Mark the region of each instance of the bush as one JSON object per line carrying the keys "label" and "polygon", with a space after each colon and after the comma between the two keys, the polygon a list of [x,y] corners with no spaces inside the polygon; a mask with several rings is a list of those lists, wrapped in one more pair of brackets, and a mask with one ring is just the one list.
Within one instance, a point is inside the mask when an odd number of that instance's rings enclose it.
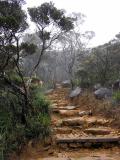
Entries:
{"label": "bush", "polygon": [[27,121],[28,119],[28,127],[26,129],[26,137],[29,139],[38,138],[42,140],[48,136],[50,132],[50,127],[49,129],[50,123],[50,119],[48,115],[46,114],[42,115],[44,114],[39,113],[38,114],[30,117],[28,117]]}
{"label": "bush", "polygon": [[113,99],[116,103],[120,103],[120,91],[116,91],[118,92],[114,92],[113,95]]}
{"label": "bush", "polygon": [[12,94],[7,92],[3,92],[2,94],[1,92],[0,111],[0,155],[2,158],[0,159],[7,159],[7,155],[8,153],[16,150],[24,143],[25,131],[25,126],[21,124],[21,122],[17,115],[19,115],[21,112],[21,104],[19,102],[18,97]]}
{"label": "bush", "polygon": [[50,127],[49,129],[50,123],[50,110],[49,105],[50,107],[50,102],[46,100],[44,96],[41,93],[41,91],[39,87],[35,87],[37,88],[32,88],[31,95],[33,109],[32,114],[28,117],[27,118],[28,124],[28,128],[26,130],[26,134],[28,138],[36,138],[38,137],[43,139],[44,138],[49,135],[50,131]]}
{"label": "bush", "polygon": [[20,76],[14,71],[10,71],[8,74],[9,79],[14,83],[17,85],[21,85],[22,84],[22,80]]}
{"label": "bush", "polygon": [[48,136],[50,132],[50,113],[49,108],[50,104],[41,93],[38,86],[30,91],[30,97],[31,103],[28,110],[28,114],[26,116],[27,125],[22,123],[21,119],[22,111],[22,105],[24,105],[23,97],[19,95],[15,95],[10,92],[6,91],[2,91],[1,93],[0,102],[0,157],[1,160],[4,158],[7,159],[6,157],[9,152],[15,151],[20,149],[22,145],[24,145],[27,140],[34,138],[38,138],[42,140]]}

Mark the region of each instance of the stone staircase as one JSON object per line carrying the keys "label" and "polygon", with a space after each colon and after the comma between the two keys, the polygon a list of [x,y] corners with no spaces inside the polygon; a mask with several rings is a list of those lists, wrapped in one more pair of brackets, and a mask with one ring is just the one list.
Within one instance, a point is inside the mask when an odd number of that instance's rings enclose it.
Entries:
{"label": "stone staircase", "polygon": [[67,89],[60,88],[48,95],[48,97],[52,102],[52,120],[53,136],[57,145],[61,148],[63,149],[67,149],[72,148],[72,149],[81,148],[90,148],[95,147],[93,148],[103,147],[108,148],[114,146],[119,146],[120,144],[120,132],[110,127],[110,120],[107,120],[103,118],[92,115],[91,111],[81,110],[82,109],[78,106],[74,106],[67,97],[68,94]]}

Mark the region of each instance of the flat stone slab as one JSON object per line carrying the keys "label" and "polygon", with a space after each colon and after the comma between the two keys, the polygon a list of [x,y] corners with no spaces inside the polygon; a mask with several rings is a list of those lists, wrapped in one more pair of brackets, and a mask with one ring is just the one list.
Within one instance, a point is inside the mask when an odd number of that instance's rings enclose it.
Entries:
{"label": "flat stone slab", "polygon": [[112,137],[87,137],[73,138],[60,138],[56,139],[56,142],[59,143],[89,143],[87,142],[92,143],[105,143],[118,142],[116,143],[120,142],[120,137],[119,136],[116,136]]}
{"label": "flat stone slab", "polygon": [[82,117],[74,117],[76,118],[63,119],[62,124],[62,125],[71,126],[87,125],[89,126],[96,125],[104,125],[108,123],[108,121],[103,119],[98,118],[100,119],[98,119],[95,117],[86,118]]}
{"label": "flat stone slab", "polygon": [[62,106],[60,107],[56,105],[52,105],[51,108],[52,106],[52,111],[54,112],[58,112],[62,110],[66,110],[67,111],[72,110],[76,110],[78,108],[75,106]]}
{"label": "flat stone slab", "polygon": [[73,126],[82,125],[86,124],[86,120],[85,120],[81,118],[77,117],[78,118],[65,119],[62,121],[62,125],[69,126]]}
{"label": "flat stone slab", "polygon": [[60,110],[59,113],[61,116],[74,116],[79,115],[79,112],[81,111],[77,110]]}
{"label": "flat stone slab", "polygon": [[53,157],[49,158],[44,158],[39,160],[70,160],[68,158],[64,158],[60,157],[56,158]]}
{"label": "flat stone slab", "polygon": [[74,110],[78,108],[75,106],[65,106],[57,107],[58,103],[57,105],[55,104],[56,105],[52,105],[52,109],[55,110]]}
{"label": "flat stone slab", "polygon": [[99,135],[107,135],[111,133],[111,130],[108,128],[88,128],[90,129],[85,129],[84,132],[88,134]]}
{"label": "flat stone slab", "polygon": [[66,106],[65,108],[68,110],[73,110],[77,108],[77,106]]}

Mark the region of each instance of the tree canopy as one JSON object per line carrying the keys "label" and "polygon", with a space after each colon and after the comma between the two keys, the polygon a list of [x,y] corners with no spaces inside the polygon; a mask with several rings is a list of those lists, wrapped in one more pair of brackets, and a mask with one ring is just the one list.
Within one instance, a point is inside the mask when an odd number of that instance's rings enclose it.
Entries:
{"label": "tree canopy", "polygon": [[41,41],[42,41],[42,45],[41,52],[38,59],[38,63],[35,66],[33,70],[34,71],[38,66],[41,60],[42,56],[43,55],[45,50],[49,48],[62,33],[67,32],[72,29],[74,28],[73,22],[72,18],[65,16],[65,14],[63,10],[60,10],[56,8],[52,2],[49,3],[45,2],[47,3],[43,3],[41,6],[32,8],[28,8],[28,11],[30,15],[32,21],[36,24],[38,35]]}

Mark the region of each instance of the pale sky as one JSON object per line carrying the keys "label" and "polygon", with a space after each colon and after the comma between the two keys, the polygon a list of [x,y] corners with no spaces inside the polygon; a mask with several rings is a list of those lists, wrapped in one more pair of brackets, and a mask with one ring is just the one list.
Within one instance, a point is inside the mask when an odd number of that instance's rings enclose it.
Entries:
{"label": "pale sky", "polygon": [[[91,30],[95,32],[96,36],[91,40],[90,45],[91,46],[95,46],[103,44],[114,38],[115,35],[120,32],[120,0],[51,0],[54,3],[57,8],[66,10],[68,14],[74,12],[80,12],[86,15],[87,17],[85,22],[83,26],[84,28],[84,30]],[[27,2],[26,7],[40,6],[39,5],[45,2],[49,2],[50,0],[27,0],[25,1]]]}

